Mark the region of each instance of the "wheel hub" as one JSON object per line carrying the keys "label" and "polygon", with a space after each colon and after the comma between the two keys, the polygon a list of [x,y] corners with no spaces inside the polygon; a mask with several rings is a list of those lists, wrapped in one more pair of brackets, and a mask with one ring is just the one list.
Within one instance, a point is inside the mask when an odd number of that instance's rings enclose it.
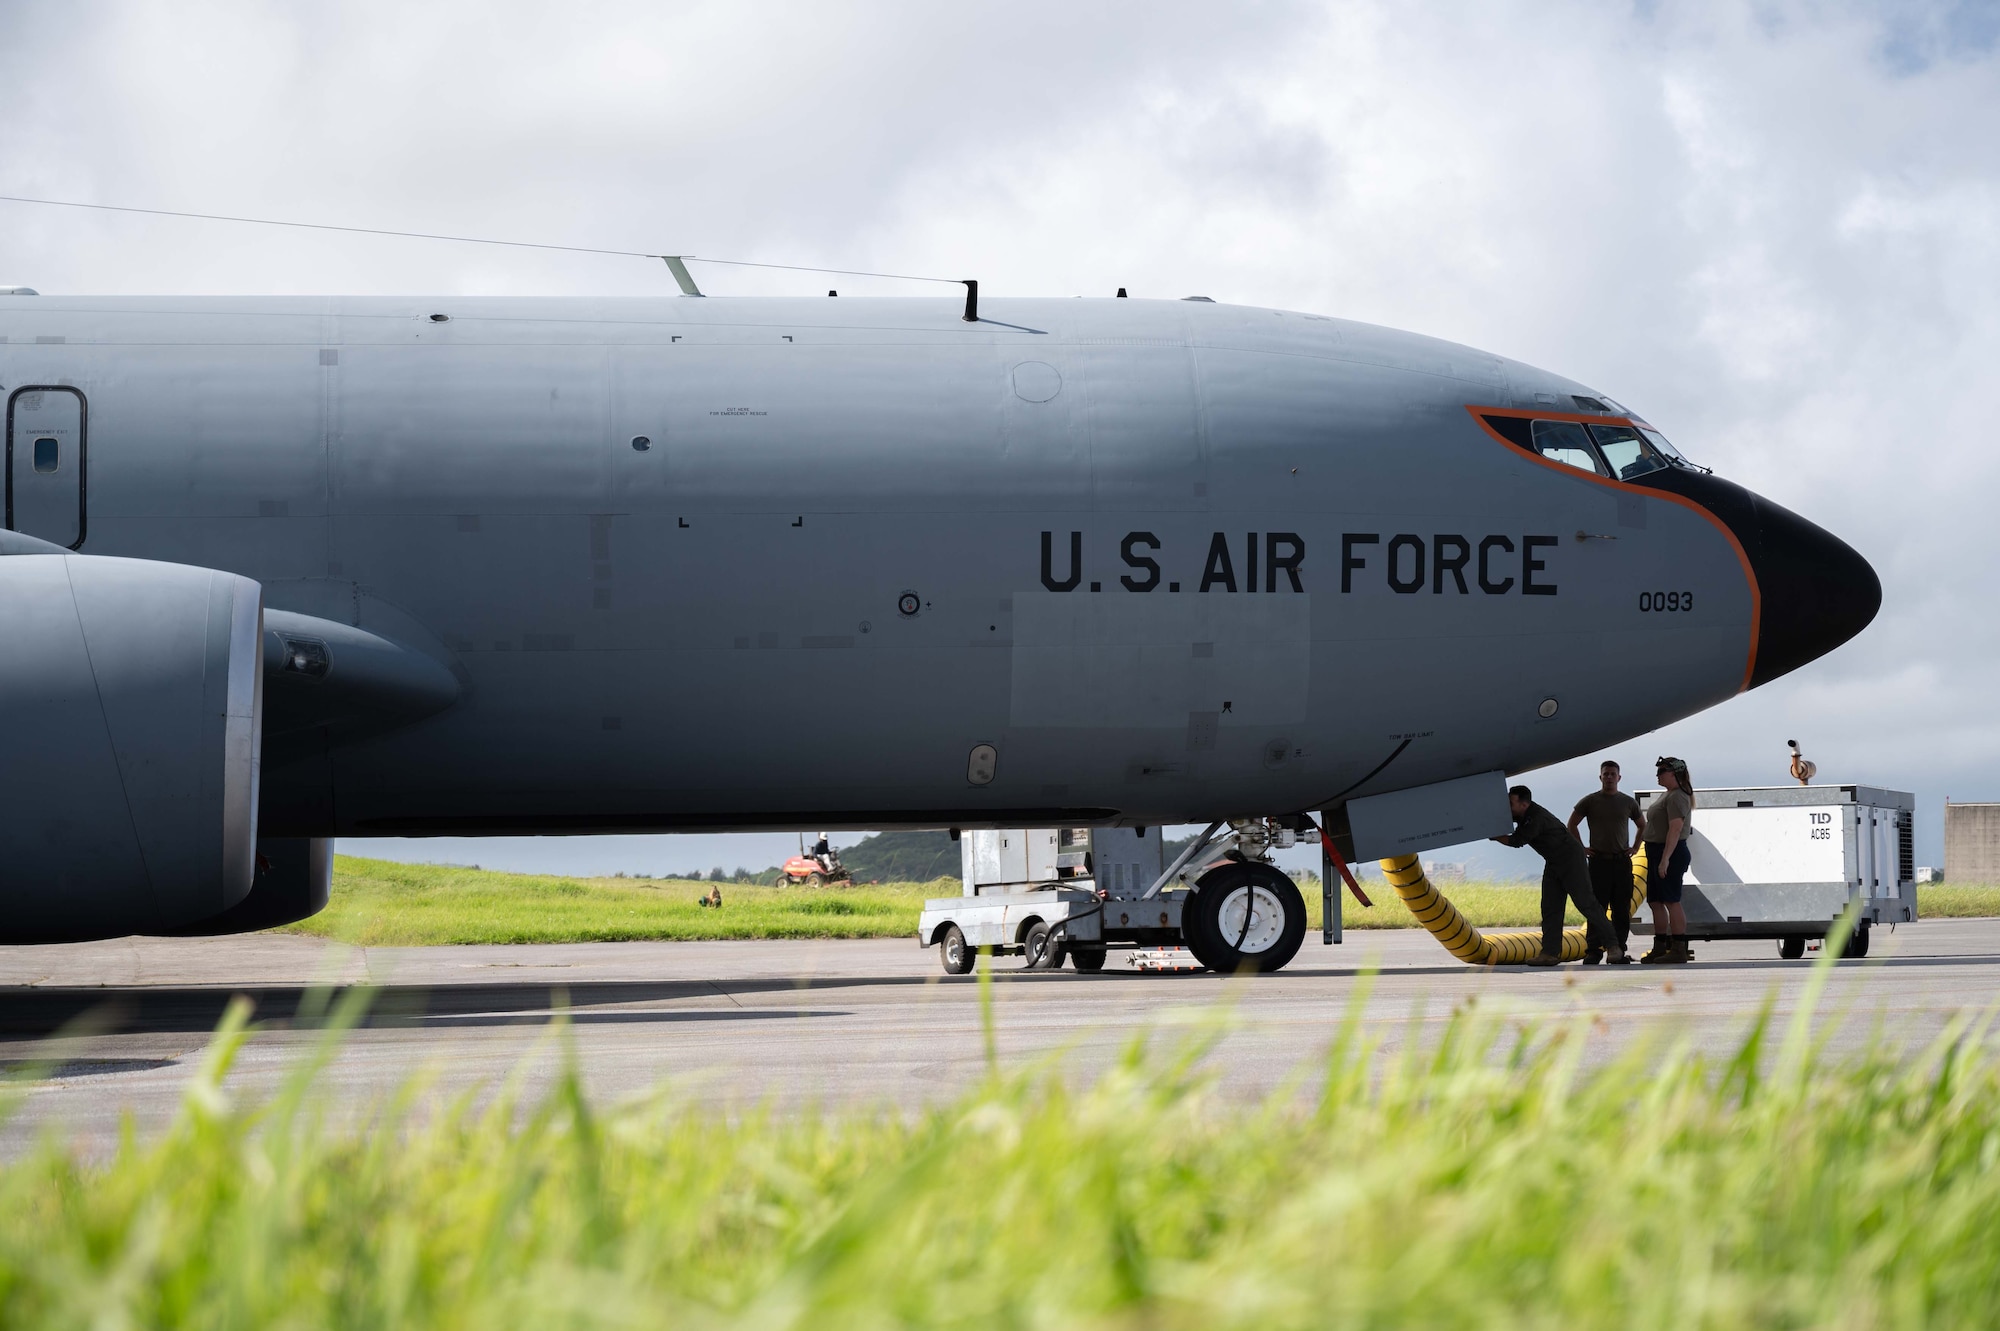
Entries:
{"label": "wheel hub", "polygon": [[1284,910],[1278,898],[1264,887],[1239,887],[1225,897],[1218,912],[1217,921],[1221,940],[1243,954],[1257,954],[1268,950],[1279,942],[1284,930]]}

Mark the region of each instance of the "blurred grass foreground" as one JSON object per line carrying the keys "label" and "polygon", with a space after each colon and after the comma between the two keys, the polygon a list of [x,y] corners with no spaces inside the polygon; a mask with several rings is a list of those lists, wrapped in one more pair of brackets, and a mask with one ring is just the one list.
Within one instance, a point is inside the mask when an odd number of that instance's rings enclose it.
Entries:
{"label": "blurred grass foreground", "polygon": [[[810,888],[750,882],[628,878],[584,879],[500,872],[470,867],[420,865],[338,856],[331,904],[324,912],[288,930],[366,946],[651,940],[811,938],[913,938],[924,898],[958,895],[958,879]],[[1439,886],[1476,927],[1527,927],[1540,923],[1537,886],[1448,882]],[[1919,916],[2000,916],[2000,887],[1926,886],[1919,889]],[[1413,928],[1415,920],[1379,879],[1368,886],[1376,905],[1366,910],[1349,900],[1342,913],[1346,929]],[[1320,929],[1321,903],[1317,883],[1303,884],[1311,932]],[[697,906],[697,898],[719,887],[725,902],[720,911]],[[1572,908],[1568,923],[1583,923]]]}
{"label": "blurred grass foreground", "polygon": [[1657,1042],[1588,1066],[1585,1025],[1530,1031],[1466,1008],[1418,1051],[1375,1054],[1350,1017],[1307,1083],[1255,1103],[1227,1097],[1199,1071],[1199,1046],[1165,1059],[1138,1051],[1094,1085],[1072,1089],[1048,1070],[1002,1076],[931,1112],[715,1115],[660,1096],[610,1109],[591,1104],[571,1074],[538,1099],[514,1092],[437,1107],[413,1091],[364,1116],[329,1112],[320,1088],[338,1033],[264,1106],[233,1103],[221,1078],[244,1033],[240,1009],[223,1025],[173,1127],[88,1164],[55,1137],[0,1167],[0,1327],[360,1328],[861,1327],[1990,1327],[2000,1293],[2000,1079],[1983,1022],[1960,1019],[1927,1049],[1828,1055],[1799,1017],[1781,1034],[1757,1022],[1736,1057],[1717,1064]]}

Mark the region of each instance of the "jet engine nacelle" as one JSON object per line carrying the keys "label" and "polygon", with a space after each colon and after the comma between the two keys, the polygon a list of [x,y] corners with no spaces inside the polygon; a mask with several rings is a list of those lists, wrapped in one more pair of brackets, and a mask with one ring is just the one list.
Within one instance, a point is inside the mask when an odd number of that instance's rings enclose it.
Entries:
{"label": "jet engine nacelle", "polygon": [[169,931],[228,912],[250,893],[254,876],[262,713],[261,587],[231,573],[154,561],[78,555],[4,532],[0,535],[0,712],[0,943],[71,941]]}

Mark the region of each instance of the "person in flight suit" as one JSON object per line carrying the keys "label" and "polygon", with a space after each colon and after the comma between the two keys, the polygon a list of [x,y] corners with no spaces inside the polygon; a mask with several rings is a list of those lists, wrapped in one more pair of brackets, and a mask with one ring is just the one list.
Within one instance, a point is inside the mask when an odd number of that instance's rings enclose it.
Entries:
{"label": "person in flight suit", "polygon": [[[1589,838],[1585,844],[1592,889],[1602,904],[1607,908],[1612,932],[1621,950],[1626,948],[1630,934],[1633,887],[1633,833],[1643,831],[1644,819],[1637,801],[1617,788],[1622,776],[1618,762],[1606,760],[1600,767],[1601,789],[1578,800],[1567,825],[1574,836],[1581,822],[1589,820]],[[1596,961],[1595,952],[1586,955],[1586,965]],[[1628,964],[1631,959],[1627,955],[1615,964]],[[1632,826],[1632,834],[1626,830],[1628,820]]]}
{"label": "person in flight suit", "polygon": [[1542,952],[1527,964],[1538,966],[1559,965],[1565,901],[1573,901],[1584,918],[1589,948],[1608,953],[1614,963],[1623,964],[1624,949],[1611,934],[1604,911],[1593,892],[1584,850],[1562,821],[1533,801],[1531,790],[1519,784],[1509,790],[1509,805],[1517,827],[1511,836],[1491,838],[1502,845],[1530,847],[1543,857],[1545,865],[1542,880]]}

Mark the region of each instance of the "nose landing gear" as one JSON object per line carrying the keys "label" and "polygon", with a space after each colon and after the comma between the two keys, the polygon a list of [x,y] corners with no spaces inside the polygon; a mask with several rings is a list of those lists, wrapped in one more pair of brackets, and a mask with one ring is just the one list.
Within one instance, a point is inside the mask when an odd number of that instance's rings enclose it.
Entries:
{"label": "nose landing gear", "polygon": [[1272,864],[1254,862],[1225,864],[1202,876],[1182,914],[1182,931],[1188,947],[1207,968],[1220,973],[1274,973],[1288,963],[1301,947],[1307,926],[1305,901],[1292,880]]}

